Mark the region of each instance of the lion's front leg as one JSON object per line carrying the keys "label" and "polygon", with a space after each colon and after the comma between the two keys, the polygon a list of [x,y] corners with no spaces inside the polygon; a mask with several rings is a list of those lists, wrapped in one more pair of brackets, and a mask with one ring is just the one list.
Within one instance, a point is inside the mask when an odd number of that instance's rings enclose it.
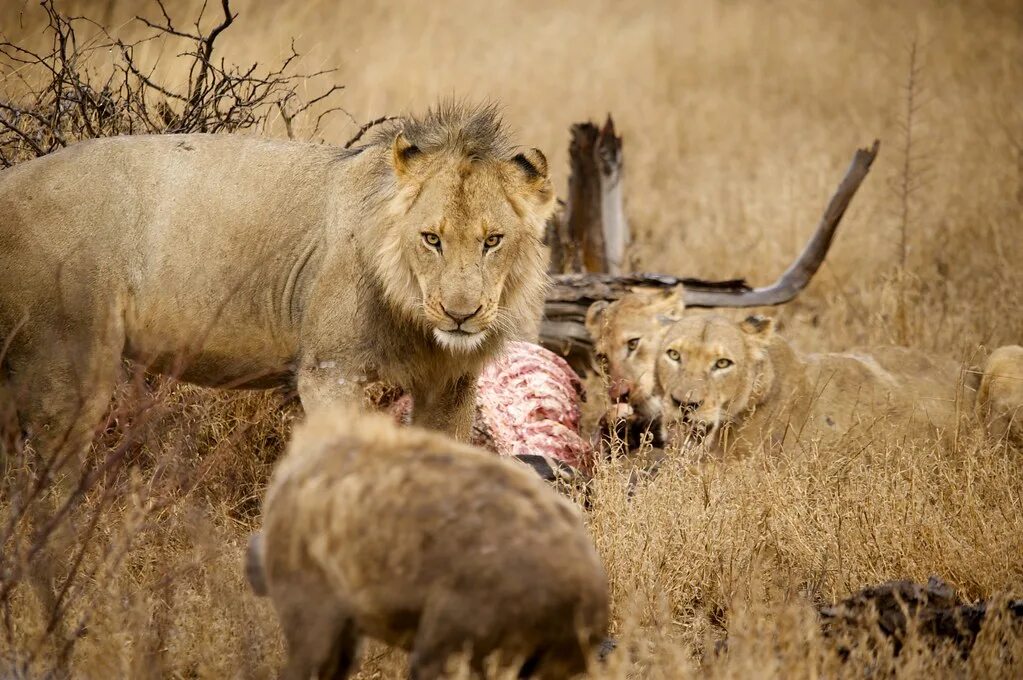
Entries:
{"label": "lion's front leg", "polygon": [[447,433],[462,442],[470,442],[475,411],[476,391],[476,375],[466,375],[453,382],[440,386],[432,386],[413,390],[413,424]]}
{"label": "lion's front leg", "polygon": [[320,360],[304,362],[297,372],[297,388],[302,405],[307,414],[319,409],[333,405],[352,406],[362,406],[365,398],[365,386],[369,378],[348,366],[342,362]]}

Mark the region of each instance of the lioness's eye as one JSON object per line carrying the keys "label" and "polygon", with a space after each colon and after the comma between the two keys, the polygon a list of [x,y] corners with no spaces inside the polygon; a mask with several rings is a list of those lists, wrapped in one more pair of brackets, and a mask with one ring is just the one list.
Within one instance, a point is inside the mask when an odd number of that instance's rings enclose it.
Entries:
{"label": "lioness's eye", "polygon": [[492,234],[485,239],[484,244],[484,249],[491,249],[495,247],[500,244],[504,236],[500,234]]}
{"label": "lioness's eye", "polygon": [[606,354],[602,353],[597,353],[595,358],[600,369],[606,372],[608,367],[608,358]]}
{"label": "lioness's eye", "polygon": [[680,354],[677,350],[673,349],[669,349],[666,353],[667,355],[672,361],[679,362],[681,358]]}
{"label": "lioness's eye", "polygon": [[430,247],[435,249],[440,250],[441,243],[441,239],[437,234],[430,232],[422,232],[423,242]]}
{"label": "lioness's eye", "polygon": [[627,348],[629,352],[635,351],[639,343],[640,338],[633,338],[627,341]]}
{"label": "lioness's eye", "polygon": [[715,362],[714,367],[716,369],[724,369],[730,367],[735,363],[733,361],[727,358],[720,358]]}

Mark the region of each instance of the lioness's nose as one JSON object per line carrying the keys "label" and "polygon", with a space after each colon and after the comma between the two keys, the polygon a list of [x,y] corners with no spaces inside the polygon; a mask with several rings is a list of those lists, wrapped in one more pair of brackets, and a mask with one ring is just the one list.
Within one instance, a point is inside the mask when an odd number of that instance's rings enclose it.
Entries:
{"label": "lioness's nose", "polygon": [[612,380],[609,386],[609,397],[615,402],[621,402],[628,399],[632,387],[631,382],[623,379],[619,379],[615,380]]}
{"label": "lioness's nose", "polygon": [[460,324],[473,317],[482,309],[482,304],[474,310],[470,312],[466,312],[462,310],[449,309],[442,306],[443,312],[457,324]]}
{"label": "lioness's nose", "polygon": [[681,404],[681,410],[685,413],[693,413],[697,411],[703,403],[700,401],[694,401],[696,402],[689,401]]}

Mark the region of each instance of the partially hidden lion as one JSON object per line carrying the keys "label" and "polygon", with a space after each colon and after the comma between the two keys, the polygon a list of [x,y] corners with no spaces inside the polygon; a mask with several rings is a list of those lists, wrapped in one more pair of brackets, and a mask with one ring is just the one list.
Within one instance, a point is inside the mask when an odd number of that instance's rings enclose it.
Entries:
{"label": "partially hidden lion", "polygon": [[351,148],[223,134],[124,136],[82,142],[0,172],[0,348],[6,347],[0,377],[17,406],[19,420],[38,446],[64,440],[81,450],[108,404],[123,356],[203,386],[257,388],[295,384],[306,410],[331,401],[356,402],[367,382],[381,379],[401,386],[415,397],[414,422],[467,439],[471,427],[474,385],[481,366],[510,337],[532,338],[537,332],[547,281],[543,229],[555,203],[546,161],[540,150],[512,148],[494,109],[449,105],[385,125],[367,145]]}
{"label": "partially hidden lion", "polygon": [[654,437],[652,443],[659,447],[661,404],[655,390],[655,365],[662,337],[668,326],[681,318],[685,308],[682,286],[670,291],[635,291],[613,302],[597,301],[587,311],[586,326],[593,342],[595,359],[605,381],[612,407],[602,420],[602,428],[615,427],[629,449],[636,449],[640,443],[640,436],[650,432]]}
{"label": "partially hidden lion", "polygon": [[994,350],[985,363],[977,397],[976,408],[977,417],[992,437],[1004,439],[1023,447],[1023,346],[1015,345],[1007,345]]}
{"label": "partially hidden lion", "polygon": [[675,441],[689,437],[703,440],[711,451],[747,451],[758,445],[804,446],[809,443],[869,431],[883,424],[895,424],[901,434],[921,434],[948,431],[957,426],[959,414],[972,412],[975,388],[967,374],[956,361],[931,357],[914,350],[898,347],[884,347],[840,353],[800,354],[775,331],[772,319],[753,315],[740,323],[718,315],[690,316],[668,327],[657,358],[657,389],[663,402],[666,437]]}
{"label": "partially hidden lion", "polygon": [[254,592],[270,596],[287,643],[287,660],[282,679],[345,678],[354,667],[358,640],[367,636],[410,651],[411,677],[424,680],[443,677],[445,665],[453,656],[467,652],[472,668],[479,672],[488,658],[519,671],[518,677],[567,678],[584,671],[603,640],[609,617],[608,583],[604,568],[583,524],[579,507],[556,493],[526,467],[419,427],[401,427],[384,415],[323,408],[296,429],[287,452],[272,475],[263,506],[263,529],[251,537],[245,570]]}

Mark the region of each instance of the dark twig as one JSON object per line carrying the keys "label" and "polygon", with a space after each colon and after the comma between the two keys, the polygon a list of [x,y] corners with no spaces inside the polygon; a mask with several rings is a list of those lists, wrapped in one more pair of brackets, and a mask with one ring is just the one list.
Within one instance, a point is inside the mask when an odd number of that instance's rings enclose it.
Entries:
{"label": "dark twig", "polygon": [[392,116],[383,116],[361,125],[359,129],[354,136],[347,141],[344,145],[345,150],[349,148],[359,141],[369,130],[376,126],[396,119],[398,117]]}

